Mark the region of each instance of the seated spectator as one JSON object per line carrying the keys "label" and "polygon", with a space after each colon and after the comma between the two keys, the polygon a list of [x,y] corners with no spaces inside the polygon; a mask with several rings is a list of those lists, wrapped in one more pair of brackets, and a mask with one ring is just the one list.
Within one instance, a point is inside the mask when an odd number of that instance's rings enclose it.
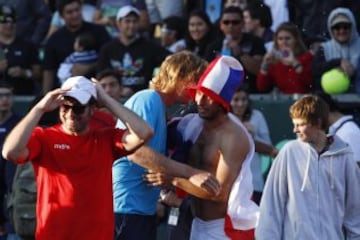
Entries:
{"label": "seated spectator", "polygon": [[[318,50],[315,56],[313,64],[313,75],[315,86],[317,90],[322,90],[321,85],[321,76],[326,72],[332,69],[337,68],[341,70],[352,80],[354,80],[356,73],[356,68],[359,67],[360,47],[360,40],[358,32],[357,33],[356,22],[354,16],[350,10],[346,8],[335,8],[330,14],[328,18],[328,28],[331,38],[331,39],[323,43]],[[358,88],[357,92],[360,92],[360,82],[356,82],[352,81],[352,86],[349,91],[354,91],[358,84]]]}
{"label": "seated spectator", "polygon": [[224,37],[219,38],[212,42],[207,48],[205,56],[206,60],[211,61],[219,55],[231,55],[240,61],[244,67],[245,71],[245,75],[244,82],[242,83],[249,93],[257,93],[256,82],[256,76],[260,69],[262,58],[266,51],[265,49],[263,40],[249,33],[244,33],[243,23],[243,13],[241,9],[237,7],[228,7],[223,10],[220,22],[220,29],[222,32]]}
{"label": "seated spectator", "polygon": [[272,41],[274,33],[271,29],[272,23],[271,9],[262,1],[258,0],[257,1],[253,1],[249,3],[243,12],[244,16],[244,27],[246,32],[249,32],[258,37],[263,39],[265,44]]}
{"label": "seated spectator", "polygon": [[188,25],[187,27],[188,31],[187,35],[185,39],[186,41],[186,46],[187,50],[191,51],[203,58],[205,57],[205,51],[210,42],[214,40],[214,28],[207,14],[202,10],[195,10],[190,13],[188,20]]}
{"label": "seated spectator", "polygon": [[140,20],[140,31],[148,30],[149,24],[149,19],[147,11],[146,6],[145,0],[96,0],[96,7],[94,15],[92,20],[96,23],[105,26],[110,35],[114,37],[118,35],[119,31],[116,25],[116,15],[119,9],[127,5],[131,5],[135,7],[139,10]]}
{"label": "seated spectator", "polygon": [[170,52],[156,43],[143,37],[139,34],[140,14],[139,10],[134,7],[128,5],[119,9],[117,16],[117,25],[121,33],[116,37],[102,47],[99,54],[98,65],[98,70],[99,72],[105,69],[115,69],[121,76],[121,84],[130,95],[123,97],[129,97],[134,93],[140,90],[148,87],[148,84],[152,77],[153,72],[156,67],[160,66],[161,63]]}
{"label": "seated spectator", "polygon": [[[253,178],[254,193],[253,198],[254,202],[258,204],[260,203],[262,193],[264,186],[264,178],[262,174],[261,167],[261,161],[260,154],[266,154],[275,157],[277,153],[276,148],[271,145],[270,132],[265,118],[261,111],[252,108],[250,102],[249,95],[243,88],[239,88],[232,97],[231,104],[232,113],[239,118],[252,136],[255,142],[255,150],[256,152],[251,162],[251,170]],[[263,146],[266,146],[265,152]],[[259,146],[262,142],[262,144],[259,148]]]}
{"label": "seated spectator", "polygon": [[184,21],[181,17],[173,16],[174,17],[169,17],[165,19],[164,20],[161,29],[161,45],[169,51],[173,53],[180,51],[185,49],[186,44],[184,39],[185,25]]}
{"label": "seated spectator", "polygon": [[162,23],[164,19],[171,16],[175,16],[182,17],[184,12],[184,8],[185,2],[184,0],[170,0],[172,1],[166,0],[146,0],[146,7],[148,12],[149,20],[151,25],[152,31],[154,30],[156,25]]}
{"label": "seated spectator", "polygon": [[14,8],[9,5],[0,5],[0,46],[1,44],[0,53],[0,74],[3,75],[5,80],[14,88],[12,92],[16,95],[32,95],[36,94],[39,88],[39,83],[41,72],[40,61],[38,55],[38,49],[33,43],[26,41],[22,38],[16,36],[17,16]]}
{"label": "seated spectator", "polygon": [[104,89],[106,93],[117,101],[121,103],[124,103],[127,99],[123,99],[123,95],[129,95],[125,93],[122,92],[124,91],[122,86],[121,85],[120,80],[121,82],[121,77],[117,71],[113,69],[106,69],[102,71],[98,73],[97,72],[96,78],[101,85]]}
{"label": "seated spectator", "polygon": [[[45,45],[44,52],[43,68],[44,70],[42,88],[42,93],[46,93],[60,84],[56,74],[61,63],[73,52],[75,39],[79,35],[83,33],[88,33],[95,36],[96,44],[96,50],[99,51],[100,47],[110,40],[110,37],[104,27],[99,25],[84,21],[83,17],[81,13],[82,4],[82,0],[58,0],[58,10],[65,23],[66,24],[50,36]],[[80,64],[76,63],[72,68],[73,75],[78,76],[92,76],[96,68],[96,64]]]}
{"label": "seated spectator", "polygon": [[44,0],[1,0],[0,3],[7,4],[11,5],[16,10],[17,20],[17,26],[16,28],[17,36],[25,40],[34,44],[38,47],[42,44],[48,30],[50,22],[51,16],[51,12],[48,6]]}
{"label": "seated spectator", "polygon": [[311,64],[312,64],[313,56],[306,48],[301,37],[299,29],[293,23],[283,23],[277,29],[274,36],[274,40],[273,49],[266,54],[262,62],[260,71],[257,77],[257,87],[260,92],[269,92],[275,87],[281,92],[287,94],[302,93],[306,93],[310,91],[312,87]]}
{"label": "seated spectator", "polygon": [[[49,38],[52,34],[65,25],[65,22],[61,15],[60,16],[59,11],[56,10],[53,14],[51,20],[49,29],[47,33],[47,38]],[[81,8],[81,12],[83,17],[83,20],[89,22],[93,22],[93,20],[95,12],[95,6],[91,5],[93,4],[83,3]]]}
{"label": "seated spectator", "polygon": [[81,64],[94,64],[97,60],[97,53],[95,49],[95,37],[88,33],[83,33],[76,37],[74,44],[74,52],[71,54],[61,63],[57,73],[57,75],[61,83],[62,83],[68,78],[73,76],[71,70],[74,64],[78,63]]}

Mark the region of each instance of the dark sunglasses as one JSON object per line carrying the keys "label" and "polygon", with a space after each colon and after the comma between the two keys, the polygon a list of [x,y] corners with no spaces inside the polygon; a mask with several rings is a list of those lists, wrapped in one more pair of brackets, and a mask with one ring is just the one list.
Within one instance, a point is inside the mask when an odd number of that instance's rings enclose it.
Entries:
{"label": "dark sunglasses", "polygon": [[14,18],[10,16],[1,16],[0,19],[0,23],[3,24],[8,23],[12,23],[12,24],[16,23],[16,22],[15,18]]}
{"label": "dark sunglasses", "polygon": [[88,105],[74,105],[70,106],[72,105],[63,104],[62,106],[65,112],[66,110],[66,113],[69,109],[73,109],[72,110],[75,115],[80,115],[84,113],[86,108],[87,108]]}
{"label": "dark sunglasses", "polygon": [[237,25],[241,23],[241,20],[224,20],[221,22],[225,25],[230,25],[228,24]]}
{"label": "dark sunglasses", "polygon": [[341,30],[339,29],[349,30],[351,28],[351,24],[349,23],[341,23],[337,24],[331,27],[332,30]]}

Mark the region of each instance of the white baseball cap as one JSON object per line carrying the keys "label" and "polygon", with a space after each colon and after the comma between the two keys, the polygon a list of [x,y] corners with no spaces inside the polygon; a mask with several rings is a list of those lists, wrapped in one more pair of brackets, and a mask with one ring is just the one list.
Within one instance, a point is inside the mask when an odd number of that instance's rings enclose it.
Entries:
{"label": "white baseball cap", "polygon": [[125,17],[129,15],[131,13],[135,13],[139,18],[140,14],[140,13],[138,9],[130,5],[127,5],[122,7],[118,10],[116,18],[116,20],[120,20],[120,19]]}
{"label": "white baseball cap", "polygon": [[71,89],[65,93],[65,96],[68,96],[73,98],[80,102],[80,104],[85,105],[89,102],[89,101],[93,96],[96,100],[97,98],[97,94],[96,89],[93,83],[87,78],[83,76],[74,76],[76,77],[71,77],[66,80],[62,85],[61,89]]}

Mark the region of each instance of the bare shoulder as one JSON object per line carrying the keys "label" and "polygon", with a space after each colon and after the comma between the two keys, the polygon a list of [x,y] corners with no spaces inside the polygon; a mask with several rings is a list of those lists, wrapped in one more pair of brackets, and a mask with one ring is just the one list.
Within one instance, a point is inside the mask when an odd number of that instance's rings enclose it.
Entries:
{"label": "bare shoulder", "polygon": [[240,126],[236,123],[230,119],[228,119],[228,120],[224,126],[223,131],[221,135],[221,142],[222,147],[233,149],[234,148],[240,150],[242,150],[247,153],[249,151],[250,147],[250,140],[247,133],[246,132],[245,128]]}

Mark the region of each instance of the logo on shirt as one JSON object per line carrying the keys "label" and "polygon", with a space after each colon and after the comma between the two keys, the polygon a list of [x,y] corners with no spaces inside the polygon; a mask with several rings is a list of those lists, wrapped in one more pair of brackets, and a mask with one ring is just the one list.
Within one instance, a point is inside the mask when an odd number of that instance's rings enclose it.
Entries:
{"label": "logo on shirt", "polygon": [[69,145],[65,144],[54,144],[54,149],[66,150],[70,150],[71,149]]}

